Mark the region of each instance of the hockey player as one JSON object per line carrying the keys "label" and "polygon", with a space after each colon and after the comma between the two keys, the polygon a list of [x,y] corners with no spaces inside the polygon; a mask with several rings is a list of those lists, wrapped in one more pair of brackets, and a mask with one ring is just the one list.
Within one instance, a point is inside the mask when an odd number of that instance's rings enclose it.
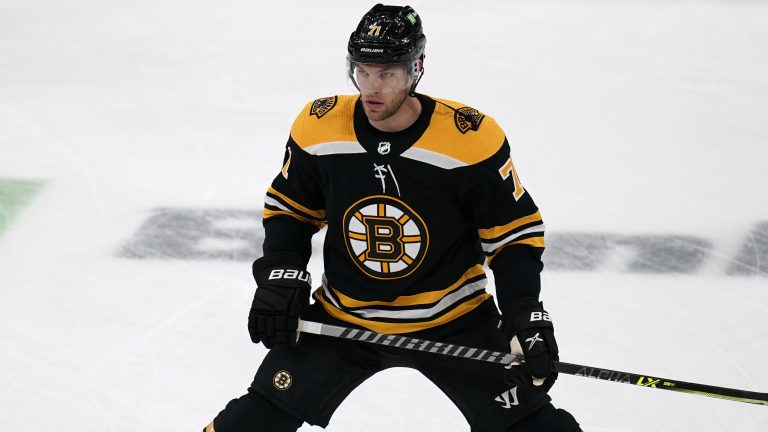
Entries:
{"label": "hockey player", "polygon": [[[558,353],[551,319],[539,301],[544,225],[538,209],[516,174],[504,132],[491,117],[463,104],[414,93],[424,70],[425,39],[420,16],[410,7],[376,5],[364,15],[348,42],[348,73],[360,94],[320,98],[306,105],[293,124],[281,169],[266,192],[264,211],[264,256],[253,263],[256,289],[248,321],[250,338],[270,349],[245,395],[228,403],[205,430],[218,432],[253,431],[274,432],[295,431],[305,422],[325,428],[336,408],[355,387],[377,372],[390,367],[415,368],[435,384],[462,411],[473,431],[580,431],[571,414],[553,407],[547,394],[557,375],[553,365]],[[494,350],[525,354],[525,364],[510,367],[433,354],[298,333],[299,318]],[[324,273],[310,306],[311,280],[305,269],[311,254],[311,236],[326,227],[323,253]],[[486,289],[485,261],[495,275],[498,307]]]}

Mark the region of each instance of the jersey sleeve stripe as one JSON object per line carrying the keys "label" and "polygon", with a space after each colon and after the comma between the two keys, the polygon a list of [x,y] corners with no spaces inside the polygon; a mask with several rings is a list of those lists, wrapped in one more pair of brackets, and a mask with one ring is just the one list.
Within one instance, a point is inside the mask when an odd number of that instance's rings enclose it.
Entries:
{"label": "jersey sleeve stripe", "polygon": [[[264,202],[264,209],[269,210],[274,212],[289,213],[296,216],[298,219],[316,224],[323,224],[326,222],[324,220],[311,217],[303,213],[295,211],[295,209],[291,209],[280,202],[271,197],[267,196]],[[267,214],[264,214],[265,218],[267,217]]]}
{"label": "jersey sleeve stripe", "polygon": [[302,213],[306,216],[321,221],[325,220],[326,216],[326,212],[323,210],[312,210],[300,204],[283,194],[279,192],[270,186],[267,192],[267,198],[277,198],[287,205],[291,207],[291,209],[287,209],[283,208],[284,210],[293,211],[297,213]]}
{"label": "jersey sleeve stripe", "polygon": [[538,236],[543,238],[543,234],[545,230],[545,225],[542,223],[520,231],[514,232],[498,241],[491,243],[481,240],[481,244],[483,249],[486,254],[490,254],[497,249],[507,244],[513,243],[517,240],[521,240],[523,236],[534,233],[540,234]]}
{"label": "jersey sleeve stripe", "polygon": [[[339,292],[334,289],[333,291],[341,302],[344,308],[364,308],[376,306],[401,307],[424,305],[434,304],[447,294],[455,290],[469,281],[479,277],[485,277],[485,273],[481,265],[475,265],[466,271],[457,281],[447,288],[437,291],[431,291],[413,295],[401,296],[390,302],[378,301],[363,301],[351,298]],[[326,284],[325,279],[322,283]]]}
{"label": "jersey sleeve stripe", "polygon": [[263,211],[263,220],[265,221],[271,218],[278,216],[288,216],[303,222],[311,224],[315,226],[319,229],[323,228],[326,224],[324,222],[311,219],[304,217],[290,211],[276,210],[268,208],[266,205]]}
{"label": "jersey sleeve stripe", "polygon": [[534,213],[514,220],[504,225],[490,228],[480,229],[478,231],[479,237],[483,240],[490,240],[498,238],[506,234],[516,230],[526,225],[538,222],[542,222],[541,212],[537,211]]}
{"label": "jersey sleeve stripe", "polygon": [[538,227],[542,227],[544,224],[539,221],[535,222],[521,226],[515,230],[507,232],[500,236],[493,238],[480,238],[481,242],[488,244],[493,244],[498,242],[512,235],[519,233],[528,233],[530,228]]}
{"label": "jersey sleeve stripe", "polygon": [[488,255],[486,264],[490,266],[498,254],[504,250],[504,249],[513,245],[524,245],[539,248],[545,248],[545,241],[543,236],[536,236],[523,239],[507,244],[497,249]]}
{"label": "jersey sleeve stripe", "polygon": [[268,195],[266,195],[264,201],[265,205],[269,206],[270,207],[275,207],[281,210],[286,211],[291,211],[290,209],[281,203],[277,200],[273,198]]}
{"label": "jersey sleeve stripe", "polygon": [[537,236],[535,237],[531,237],[526,239],[518,240],[512,243],[513,244],[527,245],[539,248],[545,248],[545,241],[543,236]]}

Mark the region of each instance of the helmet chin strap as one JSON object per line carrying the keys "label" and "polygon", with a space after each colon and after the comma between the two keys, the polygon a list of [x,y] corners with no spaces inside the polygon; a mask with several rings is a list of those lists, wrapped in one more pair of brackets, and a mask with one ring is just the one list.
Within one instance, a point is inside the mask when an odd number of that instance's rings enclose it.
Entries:
{"label": "helmet chin strap", "polygon": [[424,73],[424,55],[422,54],[421,58],[417,62],[417,71],[418,75],[416,76],[409,92],[409,96],[414,97],[416,96],[415,90],[422,77]]}
{"label": "helmet chin strap", "polygon": [[421,77],[423,76],[424,70],[423,65],[420,69],[418,76],[416,77],[413,83],[409,92],[409,96],[414,97],[416,96],[415,90],[417,85],[420,81]]}

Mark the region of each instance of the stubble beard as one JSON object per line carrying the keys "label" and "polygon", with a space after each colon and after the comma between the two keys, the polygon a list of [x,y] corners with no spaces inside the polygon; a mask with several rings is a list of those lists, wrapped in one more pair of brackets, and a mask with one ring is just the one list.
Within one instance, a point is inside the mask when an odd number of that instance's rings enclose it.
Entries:
{"label": "stubble beard", "polygon": [[389,118],[398,112],[405,102],[408,95],[408,91],[401,91],[387,108],[386,104],[384,110],[377,112],[371,112],[365,107],[365,111],[369,121],[381,121],[385,120]]}

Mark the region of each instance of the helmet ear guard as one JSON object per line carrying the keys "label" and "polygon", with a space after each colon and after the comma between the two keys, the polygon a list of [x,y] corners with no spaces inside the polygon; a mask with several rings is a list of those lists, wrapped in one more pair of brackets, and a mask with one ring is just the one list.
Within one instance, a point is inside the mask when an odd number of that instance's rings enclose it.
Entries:
{"label": "helmet ear guard", "polygon": [[349,77],[359,91],[359,87],[354,78],[354,72],[355,64],[391,64],[395,63],[404,64],[409,77],[413,82],[409,92],[410,96],[415,96],[415,88],[423,74],[423,64],[426,39],[423,30],[421,19],[414,9],[409,6],[386,6],[382,4],[377,4],[362,17],[355,31],[351,33],[348,44],[347,67]]}
{"label": "helmet ear guard", "polygon": [[413,73],[413,83],[409,92],[409,96],[416,97],[415,89],[420,80],[423,75],[424,71],[423,62],[424,56],[423,53],[420,59],[413,62],[411,68],[409,68],[409,76]]}

